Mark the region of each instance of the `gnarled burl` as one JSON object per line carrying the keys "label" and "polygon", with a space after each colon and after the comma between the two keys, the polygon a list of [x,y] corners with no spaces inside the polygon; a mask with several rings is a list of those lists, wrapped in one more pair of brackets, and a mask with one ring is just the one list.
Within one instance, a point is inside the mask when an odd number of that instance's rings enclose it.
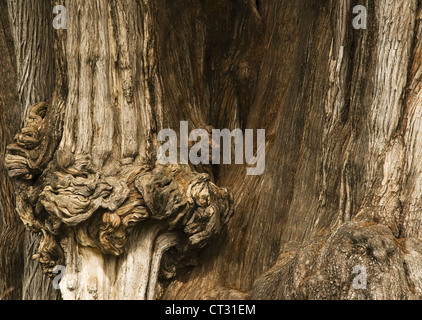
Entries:
{"label": "gnarled burl", "polygon": [[[191,260],[192,253],[208,243],[219,233],[232,215],[232,197],[228,190],[215,185],[208,174],[195,172],[189,165],[157,165],[149,161],[114,164],[112,169],[106,173],[97,170],[91,155],[74,153],[60,148],[52,155],[44,154],[51,142],[47,124],[48,120],[47,112],[49,107],[48,103],[39,103],[30,108],[25,128],[15,138],[15,143],[7,148],[6,163],[9,175],[17,181],[17,210],[24,224],[33,231],[42,233],[42,241],[36,256],[45,273],[55,277],[54,268],[58,265],[71,265],[62,281],[61,290],[64,298],[116,298],[123,297],[122,293],[113,291],[113,283],[130,280],[133,291],[132,297],[152,299],[156,297],[157,280],[159,273],[165,278],[173,277],[177,268]],[[125,279],[120,279],[118,270],[135,261],[131,272],[139,272],[138,276],[131,278],[125,273]],[[132,251],[128,250],[138,240],[144,243]],[[160,271],[161,258],[172,247],[172,251],[168,253]],[[107,290],[101,288],[104,277],[108,279]],[[115,266],[114,270],[108,270],[111,265]]]}

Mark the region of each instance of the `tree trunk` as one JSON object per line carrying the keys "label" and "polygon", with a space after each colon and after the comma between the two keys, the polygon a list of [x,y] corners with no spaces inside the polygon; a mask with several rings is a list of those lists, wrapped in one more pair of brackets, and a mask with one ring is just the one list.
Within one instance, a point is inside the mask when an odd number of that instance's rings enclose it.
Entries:
{"label": "tree trunk", "polygon": [[[421,193],[422,164],[419,143],[422,53],[420,2],[415,0],[378,1],[330,0],[271,1],[267,0],[135,0],[57,1],[0,0],[0,78],[0,153],[5,162],[0,181],[0,290],[1,298],[22,299],[419,299],[422,295]],[[170,128],[181,133],[177,141],[183,141],[182,121],[187,121],[190,129],[266,130],[264,174],[247,176],[248,164],[164,164],[159,164],[160,130]],[[66,7],[67,30],[53,29],[53,6],[60,4]],[[353,29],[353,7],[363,5],[368,11],[367,29]],[[367,278],[356,286],[357,269]],[[60,291],[53,286],[60,277]],[[257,154],[263,150],[255,142]],[[221,142],[210,139],[214,147]]]}

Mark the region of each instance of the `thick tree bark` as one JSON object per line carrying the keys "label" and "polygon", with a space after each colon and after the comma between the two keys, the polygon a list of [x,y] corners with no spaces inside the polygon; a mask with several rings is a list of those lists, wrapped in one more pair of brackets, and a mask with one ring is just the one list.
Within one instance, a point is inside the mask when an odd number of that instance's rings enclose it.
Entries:
{"label": "thick tree bark", "polygon": [[[4,298],[45,299],[155,299],[419,299],[422,295],[420,263],[422,259],[420,181],[422,171],[419,152],[421,42],[420,1],[285,0],[168,0],[62,1],[67,11],[67,31],[52,28],[54,1],[2,0],[0,15],[0,52],[2,56],[0,94],[1,153],[12,181],[2,171],[0,203],[0,292],[15,287]],[[190,128],[266,129],[266,165],[264,175],[247,176],[246,165],[157,166],[158,132],[166,127],[178,131],[180,121],[188,121]],[[352,8],[359,4],[368,9],[368,30],[354,30]],[[41,270],[51,275],[54,265],[67,266],[59,293]],[[359,291],[353,285],[355,266],[363,266],[367,273],[367,288]],[[28,229],[24,236],[18,213]],[[22,121],[21,134],[11,141]]]}
{"label": "thick tree bark", "polygon": [[13,40],[10,23],[7,13],[7,5],[6,1],[0,1],[0,38],[0,53],[2,57],[0,68],[0,105],[0,174],[1,178],[0,183],[0,266],[0,298],[19,299],[22,295],[22,289],[21,285],[22,281],[23,261],[23,226],[19,220],[14,208],[14,195],[12,182],[7,176],[6,168],[4,167],[3,162],[7,144],[11,143],[13,135],[17,133],[22,116],[20,108],[15,105],[17,98],[17,81],[15,65],[16,61],[13,44]]}

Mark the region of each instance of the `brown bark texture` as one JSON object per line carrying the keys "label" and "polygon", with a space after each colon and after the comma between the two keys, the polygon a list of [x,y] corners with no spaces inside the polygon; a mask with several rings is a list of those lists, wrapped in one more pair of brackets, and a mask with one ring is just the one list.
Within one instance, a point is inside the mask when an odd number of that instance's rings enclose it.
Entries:
{"label": "brown bark texture", "polygon": [[[417,0],[92,0],[35,1],[23,0],[0,0],[0,298],[13,299],[418,299],[422,297],[422,201],[422,173],[421,102],[422,44],[421,3]],[[158,133],[167,127],[179,132],[180,121],[187,121],[191,129],[265,129],[265,172],[259,176],[246,175],[247,164],[195,165],[157,165]],[[67,30],[53,29],[53,8],[58,4],[66,7]],[[367,29],[353,28],[353,8],[359,4],[367,7]],[[58,291],[52,287],[53,267],[64,264],[67,272]],[[357,266],[365,270],[367,281],[365,288],[354,287]]]}

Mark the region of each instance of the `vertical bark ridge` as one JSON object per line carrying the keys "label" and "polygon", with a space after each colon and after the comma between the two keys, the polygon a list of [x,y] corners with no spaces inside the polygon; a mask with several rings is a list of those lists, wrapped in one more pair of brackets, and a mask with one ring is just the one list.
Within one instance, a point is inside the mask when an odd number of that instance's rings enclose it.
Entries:
{"label": "vertical bark ridge", "polygon": [[17,64],[19,102],[24,106],[24,120],[26,117],[28,109],[31,104],[49,99],[54,88],[54,64],[50,63],[54,60],[54,53],[51,46],[53,37],[52,28],[52,9],[49,1],[35,1],[13,0],[8,2],[10,19],[11,21],[14,39]]}

